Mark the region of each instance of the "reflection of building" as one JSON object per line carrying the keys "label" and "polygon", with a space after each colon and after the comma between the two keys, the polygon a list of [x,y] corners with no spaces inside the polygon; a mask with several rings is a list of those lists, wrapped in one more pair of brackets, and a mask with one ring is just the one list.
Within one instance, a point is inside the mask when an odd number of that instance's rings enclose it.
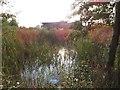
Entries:
{"label": "reflection of building", "polygon": [[42,23],[42,28],[53,29],[67,29],[71,28],[71,23],[68,23],[64,21],[60,21],[62,22],[46,22]]}

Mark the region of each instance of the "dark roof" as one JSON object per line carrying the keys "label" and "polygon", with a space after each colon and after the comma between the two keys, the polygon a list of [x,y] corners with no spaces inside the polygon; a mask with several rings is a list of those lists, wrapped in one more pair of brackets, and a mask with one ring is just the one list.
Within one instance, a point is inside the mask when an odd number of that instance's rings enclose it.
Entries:
{"label": "dark roof", "polygon": [[63,21],[61,22],[45,22],[41,24],[43,24],[42,27],[51,28],[49,29],[56,28],[70,28],[71,27],[71,23],[68,23]]}

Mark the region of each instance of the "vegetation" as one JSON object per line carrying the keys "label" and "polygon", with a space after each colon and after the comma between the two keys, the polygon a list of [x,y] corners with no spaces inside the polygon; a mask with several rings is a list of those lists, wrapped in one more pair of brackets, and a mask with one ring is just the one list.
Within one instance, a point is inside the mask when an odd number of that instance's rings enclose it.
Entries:
{"label": "vegetation", "polygon": [[[106,40],[112,36],[109,36],[109,34],[107,39],[106,32],[108,30],[108,32],[112,33],[111,29],[112,28],[107,26],[101,25],[103,28],[100,29],[101,32],[104,37],[101,38],[101,36],[96,35],[95,29],[90,31],[86,34],[85,35],[82,31],[64,30],[61,33],[60,30],[54,30],[50,31],[46,30],[38,30],[23,28],[20,29],[16,26],[12,26],[8,23],[7,25],[3,23],[3,34],[2,57],[3,77],[3,87],[5,88],[12,87],[10,88],[19,87],[33,87],[30,85],[28,85],[28,82],[22,81],[20,74],[22,74],[20,72],[25,70],[26,65],[28,65],[30,69],[36,62],[40,65],[44,65],[48,64],[48,65],[53,61],[51,61],[53,58],[53,54],[56,54],[56,58],[58,58],[57,53],[60,47],[65,47],[69,49],[70,49],[74,48],[77,53],[76,62],[76,66],[74,69],[74,77],[67,77],[68,74],[64,71],[66,79],[62,80],[61,79],[61,84],[65,83],[64,84],[63,86],[67,88],[70,87],[84,87],[88,88],[93,87],[95,88],[100,87],[107,87],[107,85],[104,81],[105,73],[104,69],[108,59],[108,54],[109,46],[110,42],[106,43]],[[113,81],[113,87],[117,87],[116,81],[114,81],[115,79]],[[42,83],[40,87],[45,87]],[[51,88],[51,85],[46,86]],[[97,27],[99,28],[99,24],[98,26],[94,25]],[[9,34],[7,31],[9,28]],[[117,61],[119,57],[117,55]],[[18,81],[21,84],[17,84]],[[106,30],[105,27],[106,27],[108,28]],[[36,61],[39,60],[39,62]],[[69,83],[66,82],[69,81]],[[117,66],[115,69],[116,70]]]}
{"label": "vegetation", "polygon": [[[107,78],[112,78],[110,79],[106,79],[106,74],[108,74],[105,70],[109,56],[109,50],[110,50],[109,46],[112,39],[113,34],[113,30],[112,25],[113,20],[108,20],[108,15],[107,18],[102,16],[94,16],[97,18],[91,18],[97,20],[102,18],[102,20],[106,22],[102,24],[98,23],[92,24],[90,28],[85,28],[88,29],[84,31],[80,30],[83,29],[83,23],[76,22],[78,26],[77,26],[73,29],[80,29],[78,30],[74,30],[70,29],[66,30],[38,30],[34,28],[19,28],[14,15],[9,14],[5,13],[2,13],[2,31],[3,29],[2,36],[2,75],[3,79],[2,80],[3,88],[38,88],[46,88],[44,87],[51,88],[61,87],[68,88],[108,88],[110,87],[117,88],[119,87],[118,82],[118,72],[120,56],[120,46],[118,43],[118,48],[116,54],[114,66],[112,72],[112,76]],[[90,7],[92,7],[93,6],[89,3],[84,3],[80,8],[78,15],[81,9],[83,9],[83,11],[82,12],[86,11],[86,12],[86,13],[82,19],[86,19],[85,22],[89,21],[90,18],[89,15],[97,10],[103,10],[100,12],[96,13],[102,15],[100,14],[104,12],[104,10],[108,10],[107,7],[111,3],[106,3],[102,5],[99,2],[99,4],[94,10],[90,10],[87,12],[86,10]],[[53,65],[54,69],[59,69],[55,72],[59,78],[59,83],[55,84],[50,83],[49,80],[43,79],[51,76],[53,76],[53,74],[50,70],[50,65]],[[47,66],[49,67],[48,71],[42,67],[46,67]],[[42,66],[40,73],[39,74],[39,70],[41,67]],[[111,80],[109,84],[107,80]],[[82,27],[79,28],[79,23]],[[110,14],[111,10],[109,13],[109,17],[111,15]],[[44,73],[45,70],[48,73]],[[64,62],[62,63],[63,58]],[[66,60],[67,64],[65,62]],[[68,61],[71,60],[73,61]]]}
{"label": "vegetation", "polygon": [[[97,3],[93,2],[82,2],[79,0],[78,0],[74,2],[72,6],[73,8],[73,14],[71,15],[79,15],[80,17],[80,21],[82,22],[82,26],[84,22],[85,26],[86,26],[88,22],[92,23],[98,21],[96,22],[101,22],[105,24],[112,25],[113,25],[114,19],[113,21],[114,16],[113,9],[115,5],[113,2],[105,2],[101,3],[97,2],[99,3],[95,2]],[[77,8],[79,9],[76,9]]]}

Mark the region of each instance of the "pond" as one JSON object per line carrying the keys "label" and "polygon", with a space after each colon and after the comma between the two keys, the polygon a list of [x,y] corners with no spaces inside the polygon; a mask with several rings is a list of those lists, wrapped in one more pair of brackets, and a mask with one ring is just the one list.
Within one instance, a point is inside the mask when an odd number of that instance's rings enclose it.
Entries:
{"label": "pond", "polygon": [[76,64],[75,60],[77,55],[77,52],[73,49],[68,50],[67,48],[61,48],[58,52],[53,54],[53,58],[49,64],[40,64],[42,65],[37,64],[41,61],[38,59],[36,60],[36,64],[31,66],[30,68],[28,64],[27,66],[26,64],[25,69],[24,71],[21,71],[21,77],[22,81],[26,83],[28,88],[29,86],[42,87],[40,86],[44,87],[47,87],[47,85],[60,85],[64,83],[66,79],[67,80],[70,77],[74,77],[74,71]]}

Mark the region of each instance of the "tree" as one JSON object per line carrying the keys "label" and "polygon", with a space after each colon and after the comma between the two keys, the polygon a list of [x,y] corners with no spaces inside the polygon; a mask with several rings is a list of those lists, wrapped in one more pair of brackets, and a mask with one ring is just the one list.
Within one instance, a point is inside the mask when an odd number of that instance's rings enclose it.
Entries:
{"label": "tree", "polygon": [[108,66],[112,66],[113,68],[114,64],[115,56],[117,48],[119,42],[117,41],[119,41],[120,31],[120,25],[119,27],[120,21],[120,2],[116,3],[116,11],[115,9],[116,13],[115,19],[114,30],[113,36],[110,47],[109,57]]}
{"label": "tree", "polygon": [[[110,88],[111,86],[112,88],[112,81],[111,81],[113,74],[112,69],[114,66],[115,59],[117,48],[119,43],[120,29],[120,25],[119,27],[120,21],[120,1],[115,3],[110,4],[112,3],[110,2],[96,2],[88,3],[88,2],[81,4],[79,0],[77,0],[74,5],[76,8],[76,5],[80,7],[77,12],[77,14],[79,14],[82,16],[79,18],[83,18],[80,20],[84,20],[85,22],[85,23],[90,20],[91,20],[91,22],[94,20],[98,20],[102,19],[100,20],[104,21],[103,23],[111,25],[113,25],[113,30],[114,28],[112,39],[110,46],[109,52],[109,56],[106,69],[107,71],[107,76],[106,76],[108,81],[107,82]],[[113,19],[114,17],[114,12],[112,15],[111,12],[113,12],[113,8],[115,7],[115,20]],[[91,7],[94,7],[93,10]],[[91,10],[89,9],[91,8]],[[88,9],[88,13],[87,11]]]}
{"label": "tree", "polygon": [[40,25],[36,25],[35,29],[36,27],[38,30],[42,27]]}
{"label": "tree", "polygon": [[[114,63],[117,49],[119,41],[120,31],[120,25],[119,27],[120,21],[120,2],[117,2],[116,5],[115,10],[116,14],[115,18],[114,31],[111,43],[109,53],[109,57],[107,65],[108,78],[110,79],[111,78],[112,70],[111,72],[112,68],[113,66],[114,68]],[[111,83],[108,85],[111,86]]]}
{"label": "tree", "polygon": [[9,23],[10,26],[14,26],[18,27],[18,22],[17,24],[16,19],[12,18],[12,19]]}
{"label": "tree", "polygon": [[3,13],[1,14],[2,18],[2,28],[3,34],[7,33],[14,30],[12,29],[18,27],[18,24],[16,20],[16,16],[12,14],[7,13]]}
{"label": "tree", "polygon": [[6,5],[10,2],[7,0],[0,0],[0,6],[5,5]]}
{"label": "tree", "polygon": [[83,27],[82,22],[78,21],[77,21],[73,22],[73,23],[71,27],[75,30],[82,30]]}
{"label": "tree", "polygon": [[89,23],[87,22],[94,22],[99,21],[97,22],[102,21],[102,23],[109,24],[109,25],[113,25],[113,19],[114,15],[113,11],[114,3],[108,2],[103,2],[105,3],[100,2],[94,3],[96,2],[80,2],[80,0],[76,0],[73,4],[72,6],[73,8],[73,15],[72,13],[73,17],[75,15],[79,15],[80,17],[80,21],[86,25]]}

